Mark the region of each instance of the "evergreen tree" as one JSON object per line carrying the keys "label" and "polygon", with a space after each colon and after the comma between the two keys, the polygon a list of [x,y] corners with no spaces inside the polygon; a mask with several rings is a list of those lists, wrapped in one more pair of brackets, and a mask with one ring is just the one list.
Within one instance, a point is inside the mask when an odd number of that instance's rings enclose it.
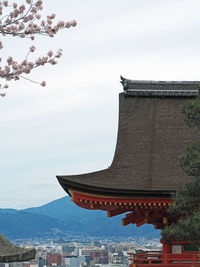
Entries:
{"label": "evergreen tree", "polygon": [[[196,240],[200,246],[200,143],[194,143],[185,150],[184,154],[180,158],[180,165],[189,176],[194,176],[194,180],[191,182],[189,182],[180,187],[172,197],[173,203],[168,210],[169,215],[174,219],[175,223],[171,224],[162,231],[163,238],[167,241],[172,240],[176,240],[178,241],[182,240],[191,241]],[[200,131],[200,97],[186,103],[183,107],[183,112],[185,115],[185,119],[188,125],[192,127],[197,127]]]}

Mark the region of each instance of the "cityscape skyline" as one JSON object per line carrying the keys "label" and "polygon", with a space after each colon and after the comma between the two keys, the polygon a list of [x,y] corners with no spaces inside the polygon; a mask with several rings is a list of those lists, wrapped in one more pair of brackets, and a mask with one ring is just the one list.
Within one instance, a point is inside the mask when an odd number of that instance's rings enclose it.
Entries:
{"label": "cityscape skyline", "polygon": [[118,239],[117,241],[112,239],[103,239],[65,240],[50,240],[52,239],[44,240],[23,240],[17,241],[18,246],[22,245],[28,248],[33,246],[36,250],[36,255],[35,259],[29,261],[12,263],[1,263],[1,267],[44,267],[48,266],[67,267],[119,267],[128,266],[129,258],[130,258],[129,253],[138,253],[145,249],[146,250],[154,249],[159,250],[161,249],[158,239],[149,240],[144,238],[136,241],[132,239],[124,241],[123,239]]}

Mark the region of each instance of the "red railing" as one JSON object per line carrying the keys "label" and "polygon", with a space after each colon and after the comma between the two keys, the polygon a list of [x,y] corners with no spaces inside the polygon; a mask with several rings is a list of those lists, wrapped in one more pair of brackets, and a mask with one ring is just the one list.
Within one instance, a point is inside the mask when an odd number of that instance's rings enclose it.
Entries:
{"label": "red railing", "polygon": [[134,253],[130,253],[128,254],[132,257],[129,259],[131,262],[129,266],[132,267],[141,267],[145,265],[143,264],[148,264],[148,267],[168,267],[166,266],[173,267],[200,267],[200,256],[197,252],[185,254],[163,254],[162,252],[158,251],[145,251],[147,252],[138,253],[138,254]]}

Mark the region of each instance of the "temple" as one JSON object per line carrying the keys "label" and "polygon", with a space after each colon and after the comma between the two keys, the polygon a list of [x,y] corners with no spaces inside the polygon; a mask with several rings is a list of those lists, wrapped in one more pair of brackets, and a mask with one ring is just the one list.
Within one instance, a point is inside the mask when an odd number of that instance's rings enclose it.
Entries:
{"label": "temple", "polygon": [[[99,171],[80,175],[66,176],[57,176],[58,181],[66,192],[71,196],[71,200],[75,202],[80,207],[88,209],[98,209],[107,211],[108,218],[124,213],[126,214],[122,220],[122,225],[135,224],[139,226],[145,223],[153,224],[156,229],[162,229],[167,225],[173,223],[173,218],[168,216],[167,212],[167,208],[171,203],[171,193],[176,191],[179,186],[192,179],[183,171],[179,165],[179,156],[191,143],[200,141],[199,131],[195,128],[191,128],[186,125],[184,121],[184,116],[181,111],[181,106],[187,101],[199,95],[199,82],[177,81],[149,81],[131,80],[121,77],[121,82],[123,86],[124,92],[119,94],[119,123],[117,143],[113,162],[109,168]],[[151,254],[147,253],[135,255],[132,255],[130,266],[143,266],[144,263],[150,266],[191,266],[191,262],[195,266],[200,261],[196,251],[188,251],[189,244],[186,242],[173,242],[166,244],[163,240],[163,251],[158,253]]]}

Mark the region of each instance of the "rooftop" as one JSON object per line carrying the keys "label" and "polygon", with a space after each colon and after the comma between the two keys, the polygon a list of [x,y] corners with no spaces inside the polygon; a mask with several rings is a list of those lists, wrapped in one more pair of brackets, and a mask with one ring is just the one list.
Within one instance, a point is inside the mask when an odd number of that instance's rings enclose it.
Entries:
{"label": "rooftop", "polygon": [[165,81],[137,80],[133,80],[127,79],[121,76],[121,82],[123,86],[124,92],[125,95],[138,96],[181,96],[185,97],[192,96],[197,96],[199,95],[200,83],[199,81]]}
{"label": "rooftop", "polygon": [[109,168],[96,172],[78,175],[65,175],[57,176],[58,180],[65,191],[69,193],[70,189],[93,194],[99,194],[119,196],[144,197],[169,197],[172,191],[177,190],[180,185],[192,179],[192,177],[188,177],[179,165],[179,156],[187,146],[196,141],[200,141],[200,136],[197,129],[188,127],[184,121],[184,116],[181,111],[181,105],[190,99],[199,95],[199,82],[135,81],[122,78],[124,92],[119,95],[119,123],[117,143],[113,162]]}

